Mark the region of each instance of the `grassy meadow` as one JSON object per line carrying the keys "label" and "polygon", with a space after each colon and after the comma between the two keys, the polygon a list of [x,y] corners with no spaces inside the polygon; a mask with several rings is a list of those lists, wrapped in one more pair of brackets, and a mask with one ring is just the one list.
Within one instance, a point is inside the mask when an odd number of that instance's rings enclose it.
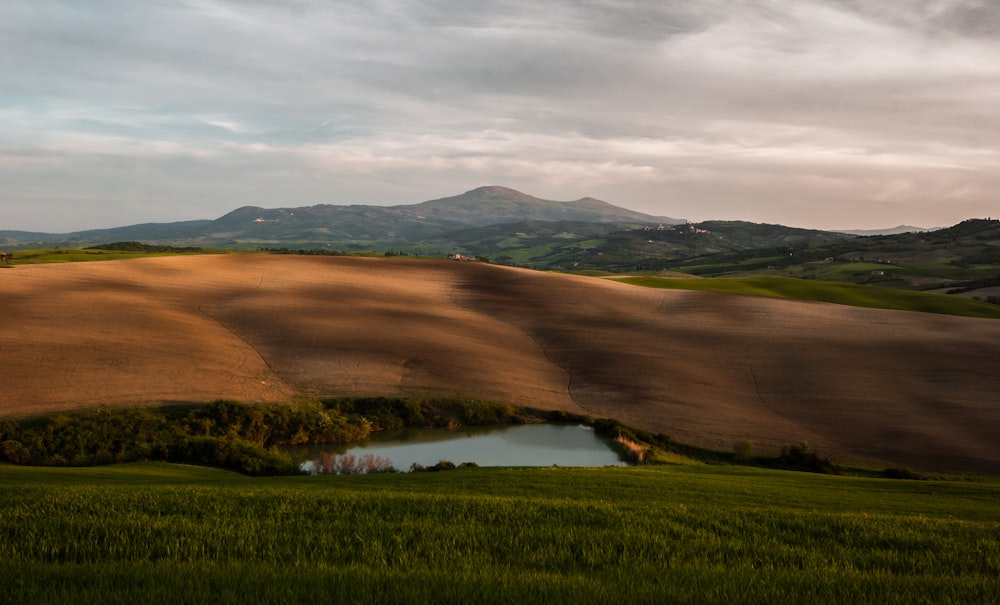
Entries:
{"label": "grassy meadow", "polygon": [[919,292],[872,286],[781,277],[719,278],[706,279],[702,278],[625,277],[615,280],[639,286],[658,288],[695,290],[764,296],[800,300],[808,300],[863,307],[915,311],[984,318],[1000,318],[1000,306],[988,303],[941,294]]}
{"label": "grassy meadow", "polygon": [[12,252],[12,258],[9,265],[23,265],[57,263],[117,260],[163,256],[170,256],[188,254],[208,254],[227,253],[231,251],[219,249],[185,248],[176,248],[168,246],[148,246],[136,243],[134,247],[103,248],[99,247],[89,248],[63,248],[57,247],[20,250]]}
{"label": "grassy meadow", "polygon": [[672,466],[593,469],[475,469],[443,473],[253,478],[219,470],[152,463],[85,468],[0,467],[0,570],[6,603],[276,603],[280,602],[557,603],[657,602],[662,603],[983,603],[1000,601],[1000,485],[994,481],[911,481],[830,476],[728,466]]}

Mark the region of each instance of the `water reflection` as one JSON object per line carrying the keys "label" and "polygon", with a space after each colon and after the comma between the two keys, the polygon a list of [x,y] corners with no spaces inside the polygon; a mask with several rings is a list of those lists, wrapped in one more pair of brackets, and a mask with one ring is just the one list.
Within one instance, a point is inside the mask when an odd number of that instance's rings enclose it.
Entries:
{"label": "water reflection", "polygon": [[583,467],[620,466],[627,462],[612,445],[611,440],[596,434],[591,427],[566,425],[536,424],[498,427],[464,427],[458,430],[436,429],[405,429],[374,434],[367,442],[352,445],[299,448],[293,453],[306,462],[304,468],[311,468],[309,462],[317,459],[322,452],[330,454],[351,454],[359,458],[366,455],[389,459],[396,470],[407,470],[414,464],[426,467],[432,466],[443,460],[459,463],[472,462],[480,466],[579,466]]}

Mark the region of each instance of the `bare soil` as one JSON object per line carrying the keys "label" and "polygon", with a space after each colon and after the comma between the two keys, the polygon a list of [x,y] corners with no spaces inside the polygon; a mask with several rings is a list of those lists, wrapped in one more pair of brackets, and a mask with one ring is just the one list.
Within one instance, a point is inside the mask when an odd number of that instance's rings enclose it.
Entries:
{"label": "bare soil", "polygon": [[693,444],[728,451],[736,440],[751,440],[759,453],[803,441],[836,460],[867,461],[929,469],[1000,472],[1000,321],[711,293],[646,289],[594,278],[535,272],[475,263],[344,257],[220,255],[17,267],[0,272],[0,415],[21,415],[103,405],[131,405],[230,398],[255,402],[288,400],[293,394],[471,397],[610,417]]}

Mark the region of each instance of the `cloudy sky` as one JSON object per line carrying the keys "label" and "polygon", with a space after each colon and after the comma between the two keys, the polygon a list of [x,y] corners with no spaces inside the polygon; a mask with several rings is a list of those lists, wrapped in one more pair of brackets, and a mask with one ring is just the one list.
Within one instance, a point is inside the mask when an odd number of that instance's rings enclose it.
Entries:
{"label": "cloudy sky", "polygon": [[969,217],[1000,216],[1000,3],[995,0],[499,0],[266,0],[6,0],[0,3],[0,229],[63,231],[137,223],[214,218],[242,205],[273,207],[331,203],[404,204],[457,194],[481,185],[505,185],[547,199],[568,200],[591,196],[640,211],[691,220],[738,219],[822,228],[949,225]]}

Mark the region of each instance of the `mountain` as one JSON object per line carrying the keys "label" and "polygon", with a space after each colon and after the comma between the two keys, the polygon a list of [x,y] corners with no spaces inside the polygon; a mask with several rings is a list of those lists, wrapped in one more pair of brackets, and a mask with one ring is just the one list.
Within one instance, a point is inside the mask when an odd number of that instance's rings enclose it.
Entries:
{"label": "mountain", "polygon": [[254,206],[242,207],[214,220],[146,224],[62,234],[48,234],[17,232],[0,232],[0,241],[9,247],[32,245],[84,245],[133,240],[172,245],[225,246],[279,245],[286,246],[366,246],[422,242],[459,230],[527,220],[613,223],[622,226],[684,222],[677,219],[643,214],[591,198],[565,202],[541,199],[504,187],[486,186],[453,196],[410,205],[386,206],[324,204],[304,207],[267,209]]}
{"label": "mountain", "polygon": [[643,224],[654,223],[679,223],[684,221],[666,217],[653,216],[629,210],[592,198],[586,197],[575,201],[563,202],[539,199],[508,188],[493,186],[476,188],[461,195],[433,200],[412,206],[396,207],[401,211],[410,211],[425,219],[450,217],[474,226],[509,223],[521,220],[594,222],[601,223],[627,222]]}
{"label": "mountain", "polygon": [[48,233],[11,230],[4,230],[0,232],[0,248],[7,249],[13,249],[30,245],[41,245],[54,235]]}
{"label": "mountain", "polygon": [[900,225],[893,228],[861,230],[862,229],[846,230],[834,230],[837,232],[852,235],[868,236],[885,235],[894,235],[915,232],[923,232],[932,231],[941,228],[925,228],[906,225]]}

